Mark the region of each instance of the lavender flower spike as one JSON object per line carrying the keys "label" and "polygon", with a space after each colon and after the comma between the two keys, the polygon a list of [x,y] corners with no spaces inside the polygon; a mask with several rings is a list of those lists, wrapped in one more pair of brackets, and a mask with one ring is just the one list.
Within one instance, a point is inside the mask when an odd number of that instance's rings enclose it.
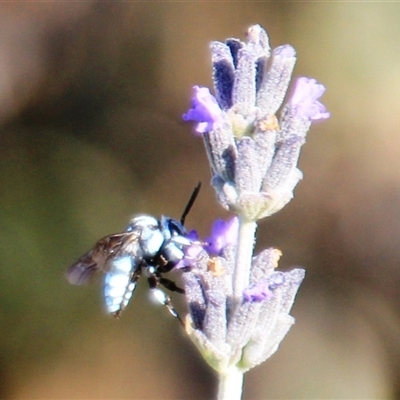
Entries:
{"label": "lavender flower spike", "polygon": [[185,326],[188,334],[205,359],[219,374],[218,400],[240,400],[244,373],[269,358],[276,350],[295,321],[289,313],[305,273],[303,269],[296,268],[286,272],[276,271],[281,251],[269,248],[254,256],[253,252],[258,220],[280,211],[293,197],[293,192],[302,175],[297,166],[301,148],[305,142],[307,133],[314,121],[326,119],[331,115],[319,100],[326,88],[314,79],[301,77],[296,81],[291,95],[287,96],[296,59],[296,51],[291,45],[284,45],[271,50],[266,32],[258,24],[249,28],[247,42],[231,38],[223,42],[211,42],[211,48],[215,97],[205,88],[195,87],[192,107],[184,117],[198,122],[196,131],[202,134],[212,173],[212,182],[219,204],[238,216],[227,223],[216,221],[206,245],[186,249],[186,256],[182,262],[185,293],[189,311]]}
{"label": "lavender flower spike", "polygon": [[215,41],[211,45],[215,98],[204,88],[195,87],[195,96],[193,100],[193,108],[184,116],[184,120],[193,119],[199,122],[196,131],[202,133],[212,172],[212,184],[215,188],[218,200],[223,207],[250,221],[255,221],[273,214],[283,208],[293,197],[293,191],[303,174],[297,167],[300,151],[312,122],[328,118],[330,114],[318,100],[325,90],[324,86],[309,78],[298,78],[292,96],[284,105],[283,102],[289,86],[296,59],[296,51],[289,45],[283,45],[271,51],[267,34],[259,25],[253,25],[248,32],[248,42],[244,43],[237,39],[227,39],[225,43]]}

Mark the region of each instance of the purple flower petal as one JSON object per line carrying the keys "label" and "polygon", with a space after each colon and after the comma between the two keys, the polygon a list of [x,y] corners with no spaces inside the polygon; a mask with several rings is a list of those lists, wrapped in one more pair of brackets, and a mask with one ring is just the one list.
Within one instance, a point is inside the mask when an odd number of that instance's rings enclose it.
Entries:
{"label": "purple flower petal", "polygon": [[299,117],[306,117],[313,121],[330,118],[330,113],[326,111],[325,106],[321,103],[318,100],[325,91],[325,87],[314,79],[303,77],[297,79],[292,97],[289,102],[296,110],[296,115]]}
{"label": "purple flower petal", "polygon": [[283,272],[277,271],[270,277],[270,280],[269,289],[275,289],[284,284],[286,280],[285,278],[285,274]]}
{"label": "purple flower petal", "polygon": [[198,260],[198,255],[203,251],[203,247],[199,244],[194,244],[185,248],[185,255],[183,259],[178,262],[175,266],[176,269],[181,269],[189,267],[194,267],[196,263]]}
{"label": "purple flower petal", "polygon": [[187,121],[191,120],[199,122],[196,128],[196,132],[201,133],[213,130],[220,119],[222,111],[215,98],[210,92],[208,88],[205,87],[193,86],[192,107],[186,114],[183,114],[183,119]]}
{"label": "purple flower petal", "polygon": [[236,244],[239,224],[239,221],[237,217],[233,217],[230,221],[226,222],[220,219],[216,220],[213,225],[212,230],[211,236],[206,239],[208,245],[204,247],[208,252],[214,254],[219,255],[222,250],[226,245],[231,244]]}
{"label": "purple flower petal", "polygon": [[273,296],[273,292],[270,290],[269,286],[269,282],[266,280],[262,280],[256,284],[246,289],[243,294],[244,300],[250,302],[258,302],[266,300],[270,300]]}
{"label": "purple flower petal", "polygon": [[198,255],[203,251],[203,247],[199,244],[196,244],[189,246],[186,251],[186,258],[195,259],[197,259]]}
{"label": "purple flower petal", "polygon": [[199,237],[197,231],[193,229],[192,231],[191,229],[191,231],[187,233],[185,237],[190,240],[193,241],[198,241],[199,239]]}

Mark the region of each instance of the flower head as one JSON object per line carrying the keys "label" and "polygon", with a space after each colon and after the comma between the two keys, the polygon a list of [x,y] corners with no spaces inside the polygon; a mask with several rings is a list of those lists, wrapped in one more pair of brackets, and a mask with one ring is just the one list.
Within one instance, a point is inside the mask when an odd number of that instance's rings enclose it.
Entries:
{"label": "flower head", "polygon": [[290,84],[292,72],[296,61],[296,51],[291,45],[284,45],[271,50],[266,32],[258,24],[249,28],[247,43],[234,39],[227,39],[225,43],[214,41],[211,45],[215,99],[210,93],[208,89],[195,86],[192,109],[183,116],[185,120],[193,119],[199,122],[196,131],[202,133],[213,174],[212,183],[216,191],[218,200],[223,207],[253,221],[269,216],[280,210],[292,199],[294,189],[302,177],[302,173],[297,167],[300,151],[312,122],[328,118],[330,114],[318,100],[326,89],[314,79],[300,77],[296,82],[293,95],[285,104],[284,100]]}
{"label": "flower head", "polygon": [[235,260],[235,246],[230,244],[223,250],[223,256],[218,257],[219,262],[224,266],[224,274],[215,274],[208,269],[209,261],[208,255],[204,252],[194,268],[183,273],[184,285],[190,313],[186,323],[186,330],[209,364],[220,373],[224,373],[232,368],[245,372],[269,358],[277,349],[280,343],[294,322],[293,318],[289,314],[294,298],[304,276],[304,270],[296,269],[286,272],[275,272],[278,249],[266,249],[253,259],[250,286],[243,293],[242,299],[238,301],[233,298],[232,277]]}

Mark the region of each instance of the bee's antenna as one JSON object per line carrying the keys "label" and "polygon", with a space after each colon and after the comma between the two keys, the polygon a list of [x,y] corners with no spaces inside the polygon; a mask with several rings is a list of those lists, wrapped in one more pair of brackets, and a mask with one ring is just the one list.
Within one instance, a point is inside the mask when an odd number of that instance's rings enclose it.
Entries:
{"label": "bee's antenna", "polygon": [[201,183],[200,181],[194,189],[189,200],[181,217],[180,221],[182,225],[184,225],[185,219],[188,214],[190,211],[199,193],[201,187]]}

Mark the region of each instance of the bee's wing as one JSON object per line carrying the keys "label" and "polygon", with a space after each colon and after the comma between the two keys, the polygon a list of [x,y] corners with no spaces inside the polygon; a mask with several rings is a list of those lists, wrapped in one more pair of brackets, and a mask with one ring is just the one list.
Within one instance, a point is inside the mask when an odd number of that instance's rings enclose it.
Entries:
{"label": "bee's wing", "polygon": [[77,262],[71,265],[68,269],[65,274],[66,278],[70,284],[78,285],[87,284],[99,269],[98,263],[93,259],[93,249],[91,251],[82,256]]}
{"label": "bee's wing", "polygon": [[100,239],[95,245],[92,250],[85,254],[69,267],[66,273],[66,278],[70,284],[78,285],[87,284],[98,271],[108,272],[110,265],[109,260],[126,251],[126,247],[133,242],[137,242],[140,236],[140,231],[133,231],[114,234]]}

